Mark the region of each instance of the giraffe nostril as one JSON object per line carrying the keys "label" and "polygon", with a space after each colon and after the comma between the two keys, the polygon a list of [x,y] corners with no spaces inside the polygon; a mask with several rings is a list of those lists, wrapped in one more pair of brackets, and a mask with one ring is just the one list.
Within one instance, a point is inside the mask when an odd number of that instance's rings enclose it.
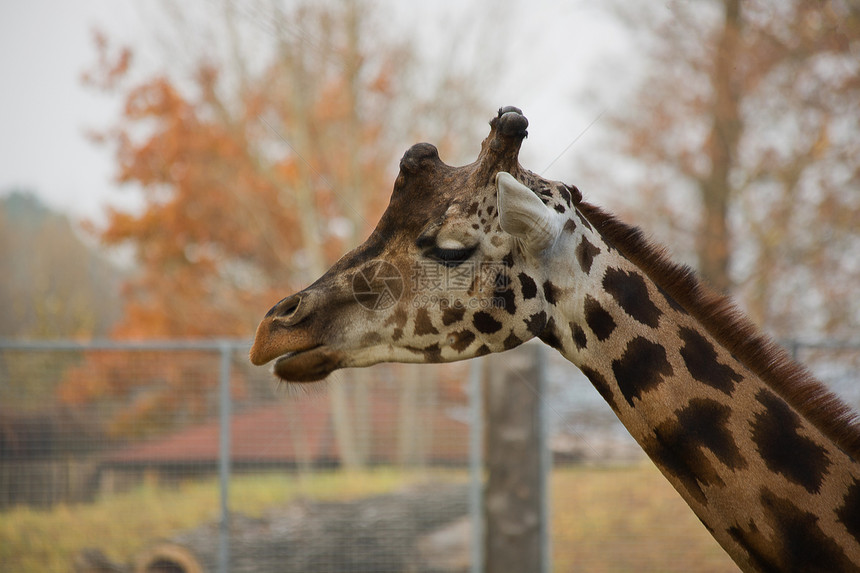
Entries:
{"label": "giraffe nostril", "polygon": [[281,312],[281,316],[287,317],[295,313],[299,305],[300,299],[295,299],[297,300],[290,301],[290,303],[283,308]]}
{"label": "giraffe nostril", "polygon": [[275,305],[267,312],[266,317],[279,317],[288,318],[295,314],[301,302],[301,296],[297,295],[292,295],[292,296],[284,298]]}

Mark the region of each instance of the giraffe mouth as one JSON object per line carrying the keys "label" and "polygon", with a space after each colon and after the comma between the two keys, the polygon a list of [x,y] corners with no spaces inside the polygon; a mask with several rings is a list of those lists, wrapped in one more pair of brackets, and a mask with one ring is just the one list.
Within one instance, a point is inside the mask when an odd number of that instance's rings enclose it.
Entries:
{"label": "giraffe mouth", "polygon": [[276,376],[286,382],[295,383],[308,383],[322,380],[335,370],[340,367],[334,351],[321,344],[306,349],[286,353],[277,358],[273,367],[273,371]]}

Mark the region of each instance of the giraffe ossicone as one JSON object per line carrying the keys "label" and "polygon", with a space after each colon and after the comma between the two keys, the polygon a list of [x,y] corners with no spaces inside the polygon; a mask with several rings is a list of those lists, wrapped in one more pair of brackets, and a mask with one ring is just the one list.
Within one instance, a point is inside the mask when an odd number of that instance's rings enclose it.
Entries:
{"label": "giraffe ossicone", "polygon": [[641,232],[582,200],[576,187],[545,179],[521,167],[517,157],[529,123],[518,108],[500,109],[474,163],[457,168],[444,164],[432,144],[416,144],[403,155],[389,205],[371,236],[307,288],[278,302],[261,320],[249,358],[256,365],[274,361],[274,374],[289,382],[314,382],[341,368],[366,366],[381,362],[448,362],[504,351],[537,336],[581,369],[633,436],[735,562],[746,571],[860,571],[860,436],[855,413],[752,325],[727,298],[708,290],[688,268],[671,263],[662,250],[644,239]]}

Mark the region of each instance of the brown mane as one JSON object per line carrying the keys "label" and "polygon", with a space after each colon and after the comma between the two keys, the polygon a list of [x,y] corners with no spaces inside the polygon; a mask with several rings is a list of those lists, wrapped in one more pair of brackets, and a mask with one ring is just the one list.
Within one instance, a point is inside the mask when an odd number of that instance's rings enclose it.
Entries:
{"label": "brown mane", "polygon": [[691,268],[671,261],[664,247],[652,243],[639,228],[626,224],[597,207],[581,201],[576,207],[608,242],[647,274],[651,280],[670,295],[706,328],[712,337],[853,458],[860,459],[860,428],[857,414],[822,383],[815,378],[806,367],[792,360],[786,351],[758,329],[748,317],[739,309],[731,298],[718,293],[703,283]]}

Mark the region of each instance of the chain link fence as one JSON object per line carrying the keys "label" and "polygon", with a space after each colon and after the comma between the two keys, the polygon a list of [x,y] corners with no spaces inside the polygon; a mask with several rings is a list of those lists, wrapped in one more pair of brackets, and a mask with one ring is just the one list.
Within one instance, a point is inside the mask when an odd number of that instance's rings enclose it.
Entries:
{"label": "chain link fence", "polygon": [[[481,407],[475,361],[445,365],[380,365],[369,369],[339,371],[326,383],[309,386],[280,386],[265,369],[250,366],[245,341],[189,341],[162,343],[0,342],[0,569],[7,571],[136,571],[468,572],[480,558],[481,506]],[[588,382],[557,354],[547,351],[542,411],[553,462],[549,483],[549,524],[552,571],[734,571],[734,566],[644,456]],[[786,346],[854,407],[860,406],[860,344],[792,342]]]}
{"label": "chain link fence", "polygon": [[[14,571],[76,570],[157,571],[439,571],[437,538],[468,523],[469,412],[466,364],[440,369],[411,365],[386,365],[366,370],[337,373],[329,383],[307,387],[279,386],[266,370],[250,366],[245,341],[135,343],[0,343],[0,538],[0,569]],[[456,548],[468,564],[469,546]]]}

